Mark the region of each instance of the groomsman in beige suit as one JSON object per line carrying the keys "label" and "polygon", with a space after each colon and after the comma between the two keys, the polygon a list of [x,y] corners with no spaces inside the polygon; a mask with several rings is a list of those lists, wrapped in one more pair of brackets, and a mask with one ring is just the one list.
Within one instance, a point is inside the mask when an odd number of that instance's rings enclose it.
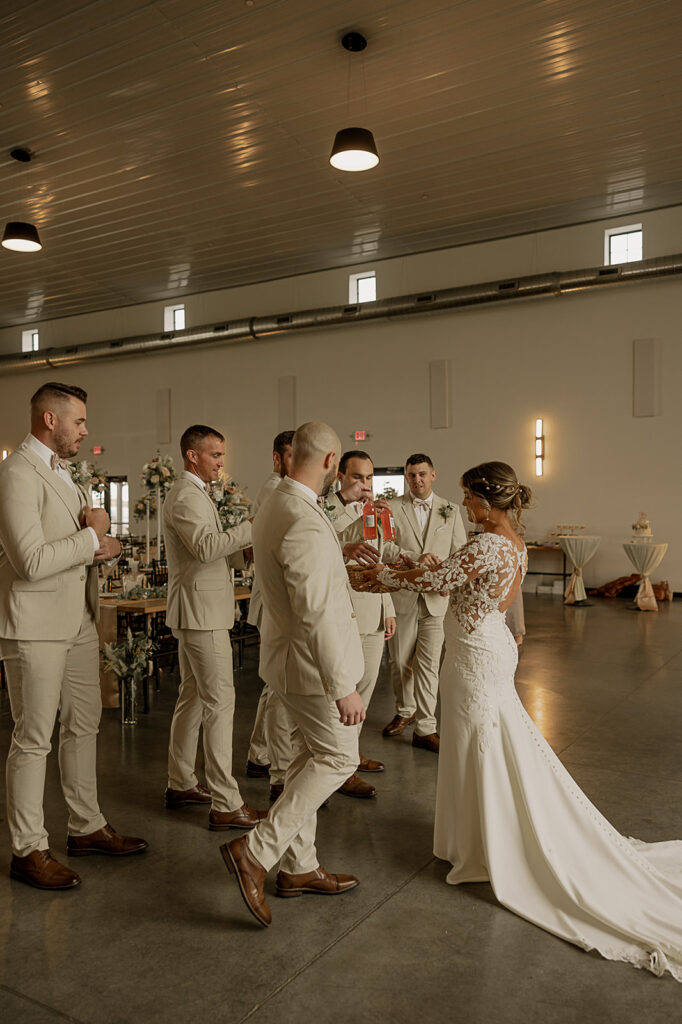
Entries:
{"label": "groomsman in beige suit", "polygon": [[7,816],[12,845],[11,876],[40,889],[70,889],[81,883],[78,875],[52,857],[44,824],[43,803],[46,763],[57,713],[60,721],[59,758],[62,788],[69,811],[67,853],[72,856],[95,854],[123,855],[140,852],[149,845],[142,839],[119,835],[108,824],[98,805],[96,781],[96,739],[101,713],[99,678],[99,646],[95,623],[99,613],[97,565],[120,555],[120,542],[106,535],[110,520],[105,510],[89,508],[86,495],[73,483],[66,460],[78,454],[86,429],[86,392],[79,387],[50,382],[38,389],[31,399],[31,431],[24,441],[0,466],[0,656],[4,661],[14,726],[7,762]]}
{"label": "groomsman in beige suit", "polygon": [[[185,469],[171,488],[163,506],[163,521],[168,569],[168,594],[166,622],[178,640],[181,683],[171,725],[168,760],[168,787],[165,794],[166,808],[173,809],[189,804],[211,804],[208,829],[253,828],[264,814],[245,805],[232,772],[232,740],[235,699],[230,632],[235,616],[231,564],[243,565],[242,550],[251,544],[251,521],[224,532],[208,489],[225,462],[225,438],[216,428],[194,424],[183,433],[180,444]],[[197,781],[195,766],[200,725],[202,729],[207,789]]]}
{"label": "groomsman in beige suit", "polygon": [[[397,621],[396,634],[389,643],[393,684],[396,701],[396,715],[383,731],[385,737],[399,736],[410,723],[416,724],[411,745],[438,753],[439,743],[435,717],[441,652],[444,638],[443,621],[449,597],[435,594],[421,594],[411,591],[396,591],[393,595]],[[417,453],[409,457],[404,468],[408,491],[402,497],[391,501],[397,532],[396,545],[385,545],[383,561],[392,561],[401,553],[422,564],[432,565],[448,557],[466,542],[466,533],[458,507],[435,494],[432,489],[436,476],[432,461],[427,454]]]}
{"label": "groomsman in beige suit", "polygon": [[263,892],[267,872],[279,861],[276,894],[289,897],[310,893],[329,895],[343,893],[359,884],[353,876],[333,875],[318,865],[315,842],[317,808],[351,775],[359,761],[357,728],[366,713],[357,689],[364,667],[361,644],[341,549],[333,526],[318,503],[318,496],[327,492],[336,477],[341,449],[339,437],[324,423],[306,423],[295,432],[291,470],[259,512],[254,525],[254,551],[263,593],[260,675],[277,693],[295,727],[293,735],[294,757],[288,769],[283,792],[265,819],[249,834],[220,847],[227,866],[236,877],[246,906],[261,924],[269,926],[272,916]]}
{"label": "groomsman in beige suit", "polygon": [[[384,544],[380,532],[377,540],[365,542],[363,536],[362,501],[347,502],[342,494],[358,483],[366,489],[366,497],[372,498],[374,469],[371,457],[365,451],[351,450],[343,455],[340,461],[338,476],[342,491],[329,496],[330,517],[339,535],[345,560],[359,564],[376,564],[380,559]],[[361,638],[365,671],[358,685],[358,691],[367,710],[375,687],[381,663],[385,640],[394,636],[396,628],[396,621],[392,595],[351,592],[351,598]],[[368,798],[376,795],[375,787],[367,783],[355,772],[338,791],[344,795]],[[360,752],[358,772],[382,772],[385,767],[381,761],[369,759]],[[358,736],[362,727],[358,726]],[[344,525],[351,519],[350,525]]]}
{"label": "groomsman in beige suit", "polygon": [[[281,791],[287,766],[291,758],[290,731],[285,715],[277,707],[277,697],[268,685],[264,682],[258,705],[247,758],[246,775],[253,778],[270,778],[272,796],[277,796]],[[288,472],[291,462],[294,430],[287,430],[277,434],[273,442],[273,469],[259,491],[252,508],[254,517]],[[248,623],[260,629],[262,613],[262,599],[256,566],[249,608]]]}

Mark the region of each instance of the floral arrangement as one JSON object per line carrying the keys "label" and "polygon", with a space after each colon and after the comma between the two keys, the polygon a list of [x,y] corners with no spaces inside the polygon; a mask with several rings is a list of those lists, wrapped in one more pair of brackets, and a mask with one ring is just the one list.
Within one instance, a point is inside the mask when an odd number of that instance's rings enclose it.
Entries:
{"label": "floral arrangement", "polygon": [[134,634],[128,628],[126,640],[115,644],[109,643],[104,643],[104,667],[122,680],[134,678],[141,678],[147,671],[148,662],[156,647],[153,641],[142,632]]}
{"label": "floral arrangement", "polygon": [[439,513],[442,518],[446,521],[453,515],[455,510],[453,504],[447,503],[439,508]]}
{"label": "floral arrangement", "polygon": [[137,521],[141,521],[146,519],[147,511],[148,506],[150,518],[155,515],[157,511],[156,504],[155,493],[152,491],[145,497],[138,499],[133,506],[133,518]]}
{"label": "floral arrangement", "polygon": [[236,527],[249,517],[249,513],[252,502],[242,487],[221,470],[217,481],[212,485],[211,495],[215,504],[224,530]]}
{"label": "floral arrangement", "polygon": [[336,506],[327,499],[329,498],[325,495],[323,498],[322,508],[325,513],[332,523],[335,521],[337,514],[338,510]]}
{"label": "floral arrangement", "polygon": [[390,501],[398,497],[397,491],[390,484],[386,484],[382,493],[383,497]]}
{"label": "floral arrangement", "polygon": [[107,484],[107,476],[106,472],[92,463],[88,463],[86,459],[81,462],[69,462],[69,469],[72,478],[75,484],[87,490],[90,489],[94,492],[102,493],[106,490]]}
{"label": "floral arrangement", "polygon": [[164,456],[157,452],[153,459],[144,465],[141,474],[141,482],[148,491],[155,491],[159,486],[162,498],[177,478],[172,457],[168,455]]}

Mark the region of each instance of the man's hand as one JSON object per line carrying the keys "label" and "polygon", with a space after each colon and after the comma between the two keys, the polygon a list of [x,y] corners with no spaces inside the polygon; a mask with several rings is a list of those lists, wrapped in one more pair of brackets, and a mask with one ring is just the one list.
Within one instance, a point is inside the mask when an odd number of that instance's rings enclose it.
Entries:
{"label": "man's hand", "polygon": [[391,638],[395,635],[396,629],[396,617],[387,617],[385,620],[385,631],[384,636],[387,640]]}
{"label": "man's hand", "polygon": [[335,702],[339,711],[339,719],[342,724],[346,726],[357,725],[364,721],[366,716],[365,709],[362,699],[356,690],[347,696],[339,699]]}
{"label": "man's hand", "polygon": [[345,559],[355,561],[362,565],[372,566],[379,562],[380,558],[380,554],[378,550],[370,544],[365,542],[346,543],[342,550]]}
{"label": "man's hand", "polygon": [[88,506],[84,506],[82,513],[82,519],[85,527],[90,527],[94,529],[100,540],[105,536],[110,526],[110,518],[107,512],[103,509],[94,509]]}
{"label": "man's hand", "polygon": [[121,552],[121,544],[117,539],[109,536],[104,536],[100,541],[100,545],[95,554],[93,564],[99,564],[117,558]]}
{"label": "man's hand", "polygon": [[418,562],[421,565],[429,569],[437,569],[441,564],[441,560],[431,553],[425,553],[419,557]]}
{"label": "man's hand", "polygon": [[388,499],[383,495],[378,495],[374,500],[375,505],[378,510],[385,509],[390,510],[390,505]]}
{"label": "man's hand", "polygon": [[354,483],[343,489],[339,492],[343,500],[346,504],[357,501],[362,501],[373,500],[373,492],[371,487],[367,487],[360,481],[355,481]]}

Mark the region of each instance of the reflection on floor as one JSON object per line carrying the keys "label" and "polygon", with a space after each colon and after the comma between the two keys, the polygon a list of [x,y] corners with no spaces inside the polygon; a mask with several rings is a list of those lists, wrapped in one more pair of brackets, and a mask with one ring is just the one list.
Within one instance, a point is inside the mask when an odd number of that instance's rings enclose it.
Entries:
{"label": "reflection on floor", "polygon": [[[610,964],[554,938],[499,907],[487,885],[445,886],[446,865],[432,858],[431,839],[436,757],[410,746],[410,729],[399,739],[382,740],[380,729],[394,714],[385,666],[364,732],[363,753],[386,761],[386,773],[373,777],[380,795],[371,801],[334,796],[319,816],[318,841],[321,862],[330,870],[357,873],[362,884],[343,898],[277,900],[269,878],[273,926],[265,932],[246,912],[217,849],[226,837],[208,832],[206,809],[163,810],[166,746],[175,680],[166,678],[149,714],[123,733],[115,711],[105,712],[99,743],[100,796],[103,809],[115,827],[148,838],[148,854],[123,860],[91,857],[76,863],[84,884],[76,891],[49,895],[8,879],[9,846],[4,822],[0,836],[0,1015],[7,1024],[46,1024],[65,1020],[85,1024],[186,1024],[204,1022],[269,1024],[361,1022],[456,1022],[498,1024],[611,1021],[662,1024],[678,1019],[682,990],[669,978],[659,980],[626,965]],[[682,602],[663,605],[658,615],[630,611],[625,601],[598,600],[589,608],[564,608],[560,598],[527,598],[527,634],[518,671],[518,690],[527,708],[586,793],[622,832],[651,841],[682,836]],[[246,802],[267,806],[267,781],[244,779],[247,743],[259,687],[252,651],[238,679],[235,766]],[[55,755],[51,755],[47,783],[47,823],[56,855],[66,860],[64,810]],[[11,727],[6,692],[0,695],[0,754],[6,755]]]}

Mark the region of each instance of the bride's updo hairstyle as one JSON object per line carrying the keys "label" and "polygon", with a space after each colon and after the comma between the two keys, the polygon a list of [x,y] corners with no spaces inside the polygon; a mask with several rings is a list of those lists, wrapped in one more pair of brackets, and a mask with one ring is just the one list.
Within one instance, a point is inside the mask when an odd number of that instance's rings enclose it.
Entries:
{"label": "bride's updo hairstyle", "polygon": [[518,482],[515,472],[511,466],[502,462],[486,462],[466,471],[461,478],[461,485],[478,498],[484,508],[494,507],[507,512],[517,533],[523,533],[525,529],[521,522],[521,511],[531,506],[531,489]]}

